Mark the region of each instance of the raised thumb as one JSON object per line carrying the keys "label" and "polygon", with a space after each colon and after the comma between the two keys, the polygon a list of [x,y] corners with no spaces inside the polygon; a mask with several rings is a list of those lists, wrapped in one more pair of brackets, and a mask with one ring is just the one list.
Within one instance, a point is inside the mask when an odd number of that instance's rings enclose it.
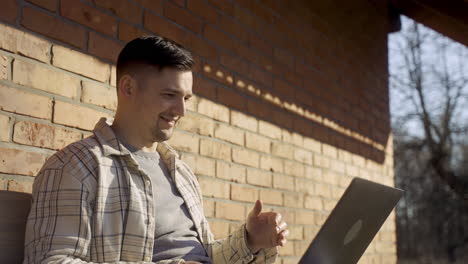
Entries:
{"label": "raised thumb", "polygon": [[251,212],[252,217],[253,216],[257,216],[261,213],[262,209],[262,202],[261,200],[257,200]]}

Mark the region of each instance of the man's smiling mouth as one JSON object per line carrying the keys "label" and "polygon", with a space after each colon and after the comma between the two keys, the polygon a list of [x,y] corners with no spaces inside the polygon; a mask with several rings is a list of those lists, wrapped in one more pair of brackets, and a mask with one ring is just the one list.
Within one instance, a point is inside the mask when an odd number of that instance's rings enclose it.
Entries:
{"label": "man's smiling mouth", "polygon": [[174,126],[178,119],[179,118],[175,118],[164,116],[161,115],[160,118],[172,126]]}

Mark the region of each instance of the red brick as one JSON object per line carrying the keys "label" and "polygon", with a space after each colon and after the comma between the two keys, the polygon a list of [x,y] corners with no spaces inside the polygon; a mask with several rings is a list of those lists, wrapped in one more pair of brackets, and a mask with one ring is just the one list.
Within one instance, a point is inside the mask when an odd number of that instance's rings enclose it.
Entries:
{"label": "red brick", "polygon": [[281,175],[275,174],[273,176],[273,187],[276,189],[283,189],[287,190],[294,191],[294,185],[295,187],[294,178],[292,177],[285,176]]}
{"label": "red brick", "polygon": [[270,172],[267,172],[262,170],[252,169],[248,169],[247,172],[247,183],[254,185],[262,186],[267,187],[271,187],[272,185],[272,176]]}
{"label": "red brick", "polygon": [[225,181],[221,181],[217,179],[209,177],[200,177],[199,179],[200,187],[203,193],[203,196],[208,197],[212,197],[225,199],[229,199],[230,195],[230,184]]}
{"label": "red brick", "polygon": [[44,8],[49,10],[52,11],[56,11],[57,7],[57,0],[27,0],[27,1]]}
{"label": "red brick", "polygon": [[[278,251],[281,256],[293,256],[294,254],[294,246],[292,242],[286,243],[287,244],[282,247],[280,247],[279,246]],[[290,258],[284,258],[282,264],[287,264],[298,263],[299,261],[300,260],[295,261]]]}
{"label": "red brick", "polygon": [[246,182],[246,170],[244,167],[224,162],[217,161],[216,164],[216,177],[219,178],[235,182],[244,183]]}
{"label": "red brick", "polygon": [[249,39],[249,33],[242,26],[232,19],[225,16],[221,16],[218,23],[216,25],[218,26],[224,31],[231,35],[235,38],[241,41],[246,44],[248,43]]}
{"label": "red brick", "polygon": [[185,9],[178,6],[170,2],[166,2],[164,9],[164,15],[168,18],[175,22],[196,33],[201,33],[202,27],[202,21],[198,18],[191,14]]}
{"label": "red brick", "polygon": [[212,24],[216,24],[218,21],[219,15],[217,11],[212,7],[204,1],[196,0],[187,0],[187,8],[191,11],[198,15],[208,22]]}
{"label": "red brick", "polygon": [[44,67],[44,64],[32,63],[20,60],[14,60],[13,67],[14,70],[12,79],[15,83],[37,89],[72,98],[72,99],[76,98],[78,91],[81,88],[79,79],[73,76],[66,74],[62,71],[56,71],[52,70],[48,67]]}
{"label": "red brick", "polygon": [[214,119],[217,120],[224,122],[229,123],[229,108],[225,106],[206,99],[201,99],[199,100],[198,109],[198,113],[205,115]]}
{"label": "red brick", "polygon": [[249,76],[250,69],[249,64],[241,59],[242,58],[231,56],[226,54],[222,54],[219,56],[219,60],[221,64],[222,65],[245,76]]}
{"label": "red brick", "polygon": [[222,48],[227,49],[233,51],[235,51],[235,46],[234,41],[225,34],[219,30],[210,25],[205,25],[203,34],[206,38]]}
{"label": "red brick", "polygon": [[142,20],[142,9],[138,6],[127,0],[92,0],[99,6],[105,8],[109,10],[118,16],[135,24],[140,24]]}
{"label": "red brick", "polygon": [[244,165],[254,167],[258,167],[259,163],[259,154],[256,152],[252,151],[242,148],[236,148],[232,149],[232,158],[233,162]]}
{"label": "red brick", "polygon": [[268,122],[263,121],[259,121],[259,133],[268,137],[275,139],[281,140],[282,134],[281,128],[275,125]]}
{"label": "red brick", "polygon": [[246,139],[246,147],[252,149],[262,152],[270,153],[270,149],[271,141],[267,138],[253,133],[247,132],[245,137]]}
{"label": "red brick", "polygon": [[251,12],[261,19],[264,20],[265,23],[269,25],[274,24],[275,20],[272,12],[260,5],[259,3],[250,1],[248,0],[241,0],[240,3],[250,2],[248,3],[251,4]]}
{"label": "red brick", "polygon": [[254,50],[247,46],[242,45],[238,45],[236,51],[239,55],[252,62],[261,68],[269,72],[273,72],[273,60],[272,56],[266,56]]}
{"label": "red brick", "polygon": [[257,119],[253,117],[237,111],[231,110],[231,117],[230,121],[232,125],[240,127],[256,132],[258,127],[258,123]]}
{"label": "red brick", "polygon": [[272,172],[283,172],[283,160],[269,156],[262,156],[260,160],[260,168],[266,170],[268,170]]}
{"label": "red brick", "polygon": [[214,201],[210,200],[204,200],[203,203],[205,217],[210,218],[208,217],[213,217],[214,215],[215,204]]}
{"label": "red brick", "polygon": [[284,193],[283,196],[284,201],[284,205],[287,207],[294,208],[303,208],[304,200],[304,196],[303,194],[291,193]]}
{"label": "red brick", "polygon": [[117,79],[116,72],[116,67],[115,65],[111,65],[110,78],[109,83],[112,87],[116,87],[116,77]]}
{"label": "red brick", "polygon": [[211,230],[213,234],[215,239],[221,239],[225,238],[229,235],[229,231],[230,223],[225,221],[210,221],[209,219],[210,230]]}
{"label": "red brick", "polygon": [[22,150],[7,148],[0,148],[0,172],[14,174],[19,174],[24,175],[35,176],[39,171],[45,161],[45,156],[39,153]]}
{"label": "red brick", "polygon": [[31,193],[32,193],[32,188],[33,182],[31,181],[23,181],[9,180],[8,183],[8,191]]}
{"label": "red brick", "polygon": [[[315,186],[314,181],[310,180],[311,179],[296,178],[295,181],[295,191],[300,193],[311,194],[309,195],[315,194]],[[314,179],[317,180],[321,180],[319,179]]]}
{"label": "red brick", "polygon": [[314,196],[306,195],[305,197],[304,204],[305,208],[310,209],[319,210],[323,210],[323,200],[320,198],[316,196]]}
{"label": "red brick", "polygon": [[82,28],[63,22],[63,21],[34,9],[28,7],[24,7],[22,11],[23,12],[21,24],[26,28],[41,34],[66,43],[79,48],[84,48],[86,40],[86,32]]}
{"label": "red brick", "polygon": [[273,48],[263,40],[257,36],[253,34],[250,34],[249,39],[249,46],[254,48],[262,52],[268,56],[272,56],[273,54]]}
{"label": "red brick", "polygon": [[[212,60],[216,60],[218,57],[216,48],[205,40],[205,39],[201,38],[196,35],[192,34],[187,34],[189,46],[187,46],[187,48],[205,58]],[[198,63],[196,59],[196,64],[195,66],[199,65],[202,63]]]}
{"label": "red brick", "polygon": [[259,83],[267,88],[272,87],[273,81],[273,76],[269,73],[259,69],[256,67],[250,67],[249,70],[249,75],[248,73],[249,78],[258,83]]}
{"label": "red brick", "polygon": [[118,55],[123,47],[121,44],[115,41],[101,36],[94,32],[90,32],[89,40],[88,45],[88,49],[89,53],[97,56],[98,57],[103,58],[109,60],[114,63],[116,63]]}
{"label": "red brick", "polygon": [[62,148],[73,142],[77,141],[81,139],[81,133],[59,127],[43,124],[26,121],[20,121],[15,124],[14,131],[13,141],[17,143],[53,149],[57,150]]}
{"label": "red brick", "polygon": [[249,202],[255,202],[258,198],[258,191],[256,188],[252,188],[247,186],[237,185],[231,185],[231,200]]}
{"label": "red brick", "polygon": [[246,110],[246,98],[234,91],[223,87],[219,87],[217,91],[217,101],[230,107],[236,108],[238,110]]}
{"label": "red brick", "polygon": [[255,31],[259,32],[258,27],[257,19],[247,10],[237,5],[234,8],[234,13],[233,17],[242,24],[253,31]]}
{"label": "red brick", "polygon": [[110,78],[110,69],[109,65],[94,57],[87,54],[63,47],[64,46],[59,46],[55,45],[57,46],[53,46],[52,52],[53,52],[52,64],[57,67],[61,68],[68,71],[83,75],[96,80],[107,83]]}
{"label": "red brick", "polygon": [[207,64],[203,65],[203,74],[208,77],[223,84],[230,86],[234,84],[234,79],[233,74],[226,69],[220,66],[215,65],[215,66]]}
{"label": "red brick", "polygon": [[273,122],[280,125],[285,129],[293,130],[294,121],[293,120],[295,117],[292,113],[286,112],[283,110],[277,108],[273,111],[272,120]]}
{"label": "red brick", "polygon": [[159,16],[150,13],[146,11],[144,15],[144,27],[148,30],[157,34],[171,39],[181,44],[185,44],[187,41],[187,35],[184,31],[174,24],[163,18]]}
{"label": "red brick", "polygon": [[283,203],[283,201],[282,192],[277,191],[273,190],[265,189],[261,189],[260,192],[260,198],[263,202],[267,204],[282,205]]}
{"label": "red brick", "polygon": [[181,7],[184,7],[185,5],[185,0],[170,0],[173,2],[177,5]]}
{"label": "red brick", "polygon": [[0,79],[5,80],[8,78],[8,75],[9,61],[7,57],[0,55]]}
{"label": "red brick", "polygon": [[4,86],[0,84],[0,110],[32,116],[45,119],[51,119],[52,102],[51,98],[21,91],[16,89]]}
{"label": "red brick", "polygon": [[282,95],[285,95],[289,97],[293,98],[294,92],[294,88],[284,81],[277,78],[274,78],[273,82],[273,86],[274,90]]}
{"label": "red brick", "polygon": [[0,34],[3,38],[0,38],[0,49],[3,49],[13,53],[17,53],[27,57],[35,59],[44,62],[48,63],[50,60],[50,43],[42,38],[40,38],[30,33],[19,30],[10,26],[6,25],[0,24]]}
{"label": "red brick", "polygon": [[213,136],[214,126],[214,122],[211,118],[205,117],[199,116],[201,115],[196,115],[189,113],[190,114],[186,114],[184,118],[180,119],[178,123],[177,124],[177,128],[183,130],[190,132],[195,133],[202,135],[211,137]]}
{"label": "red brick", "polygon": [[304,173],[305,169],[304,165],[301,164],[296,162],[292,162],[288,160],[285,160],[284,163],[284,172],[285,174],[297,177],[304,177]]}
{"label": "red brick", "polygon": [[0,115],[0,141],[9,141],[10,137],[10,117],[4,115]]}
{"label": "red brick", "polygon": [[[273,110],[268,103],[259,101],[257,100],[248,100],[247,103],[247,107],[248,113],[249,113],[263,119],[270,120],[271,120],[272,116],[272,110]],[[280,138],[281,136],[281,130],[280,132]]]}
{"label": "red brick", "polygon": [[138,37],[142,36],[147,35],[147,33],[140,29],[128,24],[124,22],[120,22],[119,24],[119,28],[118,37],[119,39],[125,42],[128,42]]}
{"label": "red brick", "polygon": [[214,130],[215,137],[228,142],[242,146],[244,145],[244,131],[240,129],[227,125],[217,123],[219,124],[215,124],[215,132]]}
{"label": "red brick", "polygon": [[145,8],[152,11],[160,14],[161,12],[162,14],[163,6],[163,0],[133,0],[138,3]]}
{"label": "red brick", "polygon": [[214,82],[197,76],[198,75],[195,75],[193,81],[193,91],[195,94],[203,96],[208,98],[215,99],[216,97],[216,92],[217,88]]}
{"label": "red brick", "polygon": [[315,213],[310,211],[297,211],[296,214],[296,222],[294,223],[298,224],[311,225],[309,224],[316,222],[313,220],[317,217]]}
{"label": "red brick", "polygon": [[231,16],[233,16],[234,12],[234,5],[228,0],[209,0],[209,1],[212,5],[226,13]]}
{"label": "red brick", "polygon": [[108,35],[113,36],[116,31],[117,27],[116,19],[86,4],[80,1],[72,0],[61,0],[60,13],[65,17],[75,21],[83,25],[91,28]]}
{"label": "red brick", "polygon": [[200,153],[201,155],[210,157],[218,159],[222,159],[226,161],[231,161],[231,148],[229,145],[225,144],[215,141],[207,139],[201,139],[200,144]]}
{"label": "red brick", "polygon": [[177,130],[178,131],[174,131],[174,133],[172,137],[167,141],[166,142],[170,145],[176,150],[180,152],[187,152],[198,153],[199,149],[199,139],[198,137],[188,133],[184,133]]}
{"label": "red brick", "polygon": [[16,19],[18,14],[18,5],[16,0],[4,0],[1,5],[0,12],[0,20],[6,21],[12,24],[16,23]]}
{"label": "red brick", "polygon": [[287,69],[282,69],[284,70],[284,74],[283,74],[286,80],[290,83],[298,87],[304,86],[303,85],[303,81],[302,77],[294,72]]}
{"label": "red brick", "polygon": [[54,114],[53,122],[59,124],[67,125],[67,126],[80,128],[86,130],[92,130],[97,122],[101,117],[109,117],[109,114],[97,111],[93,109],[74,104],[67,103],[59,101],[55,101]]}
{"label": "red brick", "polygon": [[288,159],[292,159],[294,156],[294,148],[292,145],[274,141],[271,146],[272,155]]}
{"label": "red brick", "polygon": [[117,107],[117,99],[116,90],[114,87],[110,87],[94,82],[83,81],[82,86],[81,101],[87,103],[94,104],[115,111]]}
{"label": "red brick", "polygon": [[294,69],[295,64],[294,63],[295,61],[293,56],[289,53],[283,49],[275,48],[273,53],[275,60],[279,61],[282,65],[283,64],[291,69]]}
{"label": "red brick", "polygon": [[195,174],[200,175],[210,176],[214,177],[216,173],[216,166],[215,168],[216,161],[212,159],[203,157],[198,155],[194,155],[186,154],[184,153],[182,156],[182,160],[189,165],[189,167],[193,170]]}
{"label": "red brick", "polygon": [[231,203],[221,202],[217,201],[215,204],[215,212],[216,218],[241,221],[245,220],[245,209],[244,205],[235,203]]}

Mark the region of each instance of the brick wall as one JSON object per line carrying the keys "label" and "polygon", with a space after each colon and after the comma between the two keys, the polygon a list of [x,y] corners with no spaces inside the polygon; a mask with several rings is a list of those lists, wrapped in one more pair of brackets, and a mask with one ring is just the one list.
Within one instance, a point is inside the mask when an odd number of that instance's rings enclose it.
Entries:
{"label": "brick wall", "polygon": [[[353,177],[358,176],[393,186],[392,141],[389,124],[387,74],[387,13],[385,1],[360,0],[356,1],[203,0],[3,0],[0,15],[0,189],[30,192],[34,177],[46,159],[57,150],[88,135],[100,116],[112,116],[116,107],[114,61],[124,43],[142,34],[159,34],[180,42],[194,53],[197,63],[195,70],[194,90],[196,97],[190,102],[188,115],[182,120],[171,142],[197,174],[205,196],[205,211],[216,237],[223,237],[243,222],[255,199],[262,199],[268,210],[273,209],[280,212],[289,224],[290,241],[281,251],[280,263],[296,263]],[[360,263],[396,263],[395,227],[393,213],[363,257]]]}

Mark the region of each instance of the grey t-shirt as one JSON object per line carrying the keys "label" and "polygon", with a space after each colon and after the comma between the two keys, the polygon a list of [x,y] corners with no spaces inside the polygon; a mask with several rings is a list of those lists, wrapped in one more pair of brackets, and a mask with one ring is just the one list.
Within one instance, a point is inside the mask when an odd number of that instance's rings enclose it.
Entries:
{"label": "grey t-shirt", "polygon": [[156,262],[160,260],[171,259],[180,259],[196,261],[203,263],[212,263],[198,238],[198,235],[185,203],[174,183],[167,168],[157,152],[144,152],[136,149],[131,146],[123,144],[130,150],[134,156],[141,169],[151,178],[155,209],[155,239],[152,262]]}

